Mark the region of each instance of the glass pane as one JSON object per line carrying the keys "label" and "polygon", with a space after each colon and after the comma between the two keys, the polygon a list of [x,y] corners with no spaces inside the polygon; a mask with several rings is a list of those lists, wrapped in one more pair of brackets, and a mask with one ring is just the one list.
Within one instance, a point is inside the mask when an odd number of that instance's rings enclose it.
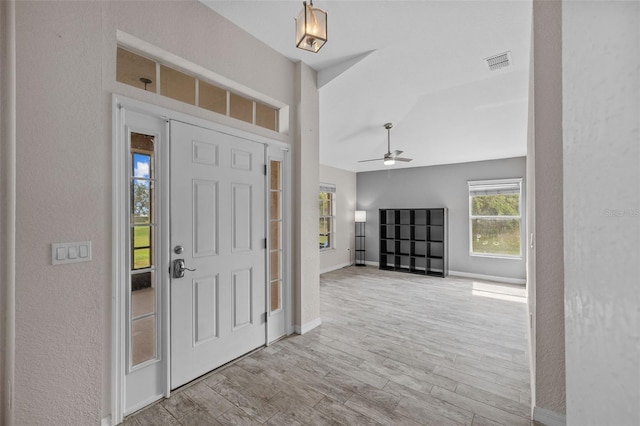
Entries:
{"label": "glass pane", "polygon": [[141,319],[133,320],[131,327],[131,356],[132,366],[134,366],[141,363],[155,358],[155,315]]}
{"label": "glass pane", "polygon": [[281,251],[275,251],[270,253],[270,270],[271,270],[270,274],[271,278],[270,279],[271,281],[281,279],[281,260],[280,262],[281,256]]}
{"label": "glass pane", "polygon": [[231,93],[230,96],[230,116],[237,119],[250,123],[253,123],[253,101],[250,100],[235,94]]}
{"label": "glass pane", "polygon": [[166,96],[195,106],[195,78],[168,67],[160,65],[161,95]]}
{"label": "glass pane", "polygon": [[199,106],[221,114],[226,115],[227,105],[227,91],[203,81],[199,81]]}
{"label": "glass pane", "polygon": [[321,249],[327,249],[331,248],[331,234],[325,234],[327,235],[322,235],[320,236],[319,247]]}
{"label": "glass pane", "polygon": [[282,283],[281,281],[274,281],[270,283],[270,295],[271,313],[281,308],[281,291],[280,291]]}
{"label": "glass pane", "polygon": [[282,193],[278,191],[270,191],[270,220],[276,220],[281,219],[281,199]]}
{"label": "glass pane", "polygon": [[281,162],[272,160],[270,163],[271,176],[270,177],[270,190],[281,190]]}
{"label": "glass pane", "polygon": [[276,131],[277,125],[277,110],[273,108],[256,102],[256,125],[272,130]]}
{"label": "glass pane", "polygon": [[273,221],[270,225],[271,250],[277,250],[283,248],[281,243],[282,239],[281,232],[281,222],[277,221]]}
{"label": "glass pane", "polygon": [[117,52],[116,81],[123,83],[145,90],[145,85],[140,79],[142,78],[152,81],[146,85],[146,91],[156,92],[156,65],[155,61],[148,59],[126,50],[118,47]]}
{"label": "glass pane", "polygon": [[133,248],[149,248],[150,246],[151,226],[137,226],[133,228]]}
{"label": "glass pane", "polygon": [[147,151],[147,155],[152,155],[154,151],[154,135],[149,135],[132,132],[131,135],[131,149],[138,151]]}
{"label": "glass pane", "polygon": [[135,270],[147,268],[151,267],[152,263],[151,262],[151,252],[150,248],[144,248],[140,249],[135,249],[132,251],[133,257],[133,269]]}
{"label": "glass pane", "polygon": [[323,193],[321,192],[319,196],[319,204],[320,216],[327,216],[331,215],[331,197],[329,193]]}
{"label": "glass pane", "polygon": [[320,218],[319,229],[319,245],[320,249],[330,248],[331,244],[330,238],[331,226],[331,218]]}
{"label": "glass pane", "polygon": [[143,178],[147,179],[151,178],[151,156],[145,154],[133,153],[132,158],[132,177]]}
{"label": "glass pane", "polygon": [[486,254],[494,254],[512,256],[520,256],[520,219],[472,219],[472,241],[473,253]]}
{"label": "glass pane", "polygon": [[155,313],[155,299],[154,272],[148,272],[144,273],[131,275],[131,318],[133,319],[150,314]]}
{"label": "glass pane", "polygon": [[331,232],[331,218],[320,218],[320,234],[327,234]]}
{"label": "glass pane", "polygon": [[520,216],[519,205],[519,195],[515,194],[516,195],[490,195],[472,196],[471,207],[472,215],[477,216]]}
{"label": "glass pane", "polygon": [[151,215],[152,213],[152,189],[149,181],[145,180],[134,179],[132,183],[131,205],[133,220],[133,224],[141,224],[150,223],[152,219]]}

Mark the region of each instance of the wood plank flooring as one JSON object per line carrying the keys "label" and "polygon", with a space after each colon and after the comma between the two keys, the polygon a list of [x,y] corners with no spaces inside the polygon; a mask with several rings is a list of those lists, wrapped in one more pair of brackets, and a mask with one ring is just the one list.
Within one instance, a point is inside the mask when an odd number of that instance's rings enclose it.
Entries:
{"label": "wood plank flooring", "polygon": [[321,275],[321,326],[302,336],[294,335],[213,372],[173,393],[171,397],[127,418],[124,424],[133,426],[156,425],[407,425],[530,425],[530,401],[527,350],[527,304],[473,295],[474,281],[455,277],[443,279],[383,271],[370,267],[362,268],[350,267]]}

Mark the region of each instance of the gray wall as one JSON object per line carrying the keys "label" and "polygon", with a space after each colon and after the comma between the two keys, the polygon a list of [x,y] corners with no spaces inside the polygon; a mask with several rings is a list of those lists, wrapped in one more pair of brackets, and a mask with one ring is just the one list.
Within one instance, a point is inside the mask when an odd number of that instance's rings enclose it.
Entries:
{"label": "gray wall", "polygon": [[[501,259],[469,256],[468,181],[473,180],[516,178],[525,178],[526,157],[505,159],[447,165],[365,172],[357,173],[357,210],[367,210],[366,239],[366,260],[375,262],[379,261],[379,225],[378,208],[424,208],[445,207],[449,208],[449,271],[495,276],[514,279],[525,279],[525,259]],[[522,227],[523,236],[525,220],[523,216]]]}

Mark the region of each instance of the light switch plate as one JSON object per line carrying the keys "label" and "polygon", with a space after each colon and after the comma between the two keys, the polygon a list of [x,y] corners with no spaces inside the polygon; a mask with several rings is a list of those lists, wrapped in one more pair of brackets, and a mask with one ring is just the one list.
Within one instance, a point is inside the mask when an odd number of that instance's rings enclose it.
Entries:
{"label": "light switch plate", "polygon": [[91,241],[85,241],[81,242],[59,243],[51,243],[51,253],[52,265],[80,262],[88,261],[92,260],[91,251]]}

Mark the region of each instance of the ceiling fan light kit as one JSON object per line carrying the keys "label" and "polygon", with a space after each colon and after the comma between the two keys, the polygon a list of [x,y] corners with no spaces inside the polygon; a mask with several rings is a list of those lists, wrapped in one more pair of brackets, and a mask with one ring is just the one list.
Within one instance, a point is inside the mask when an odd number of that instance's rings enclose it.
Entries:
{"label": "ceiling fan light kit", "polygon": [[302,10],[295,19],[296,31],[296,47],[298,48],[316,53],[323,47],[327,40],[327,12],[313,6],[312,0],[308,3],[304,1]]}
{"label": "ceiling fan light kit", "polygon": [[404,152],[396,149],[393,153],[390,150],[390,130],[393,126],[392,123],[386,123],[383,127],[387,130],[388,136],[388,149],[386,153],[383,158],[372,159],[368,160],[362,160],[358,162],[365,162],[378,161],[382,160],[384,165],[395,165],[396,161],[405,162],[409,162],[413,159],[400,157],[398,156]]}

